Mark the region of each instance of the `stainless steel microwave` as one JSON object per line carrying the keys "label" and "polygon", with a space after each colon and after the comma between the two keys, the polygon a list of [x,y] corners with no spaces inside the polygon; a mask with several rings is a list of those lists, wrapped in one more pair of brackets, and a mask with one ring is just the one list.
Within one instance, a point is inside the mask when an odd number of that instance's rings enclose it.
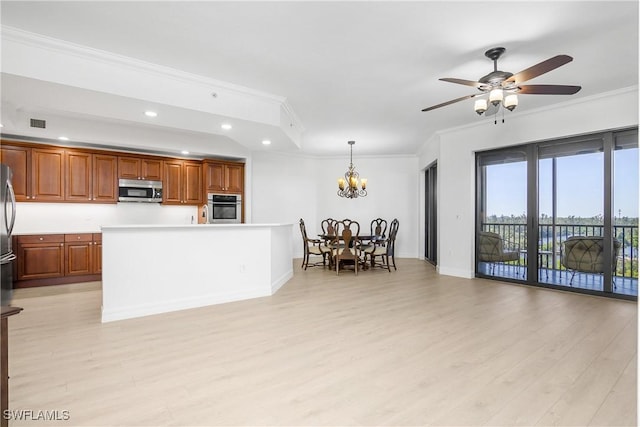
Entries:
{"label": "stainless steel microwave", "polygon": [[121,202],[146,202],[157,203],[162,202],[162,181],[141,180],[121,179],[119,181],[119,196],[118,200]]}
{"label": "stainless steel microwave", "polygon": [[209,223],[241,223],[242,219],[242,197],[238,194],[217,194],[209,193],[207,198],[209,219],[208,217]]}

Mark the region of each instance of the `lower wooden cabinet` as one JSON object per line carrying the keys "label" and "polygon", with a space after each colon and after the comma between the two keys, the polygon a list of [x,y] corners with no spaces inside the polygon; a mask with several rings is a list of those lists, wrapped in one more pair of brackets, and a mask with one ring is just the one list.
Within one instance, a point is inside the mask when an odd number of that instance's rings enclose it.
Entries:
{"label": "lower wooden cabinet", "polygon": [[40,286],[89,280],[99,280],[101,272],[102,241],[100,233],[79,233],[75,234],[61,234],[21,235],[16,237],[17,249],[17,262],[16,287],[31,286]]}

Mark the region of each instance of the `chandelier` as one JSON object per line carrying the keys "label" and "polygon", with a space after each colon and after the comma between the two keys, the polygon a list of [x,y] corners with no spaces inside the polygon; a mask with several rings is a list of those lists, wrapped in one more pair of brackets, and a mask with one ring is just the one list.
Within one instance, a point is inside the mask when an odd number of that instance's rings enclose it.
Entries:
{"label": "chandelier", "polygon": [[338,185],[339,189],[337,193],[340,197],[351,198],[363,197],[367,195],[366,186],[368,180],[364,178],[360,179],[359,174],[355,169],[352,160],[353,145],[355,144],[355,141],[348,141],[350,148],[350,164],[347,172],[345,173],[344,178],[340,177],[338,180]]}

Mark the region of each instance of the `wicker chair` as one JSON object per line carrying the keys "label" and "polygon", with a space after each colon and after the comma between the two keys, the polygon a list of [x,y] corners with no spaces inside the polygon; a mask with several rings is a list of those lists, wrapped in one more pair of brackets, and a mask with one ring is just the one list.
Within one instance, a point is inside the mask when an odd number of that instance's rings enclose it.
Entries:
{"label": "wicker chair", "polygon": [[[520,256],[520,252],[518,248],[509,244],[505,245],[505,242],[499,234],[485,231],[481,231],[479,234],[479,248],[478,257],[479,261],[490,263],[491,267],[491,274],[495,274],[495,267],[497,263],[503,263],[513,261],[518,261]],[[506,248],[505,246],[511,246]]]}
{"label": "wicker chair", "polygon": [[[599,237],[591,236],[587,237],[583,236],[572,236],[563,242],[561,257],[561,264],[572,273],[569,283],[571,287],[576,272],[603,274],[605,272],[604,257],[604,242],[603,237]],[[620,241],[613,239],[613,251],[611,269],[612,272],[616,272],[617,260],[621,245]]]}

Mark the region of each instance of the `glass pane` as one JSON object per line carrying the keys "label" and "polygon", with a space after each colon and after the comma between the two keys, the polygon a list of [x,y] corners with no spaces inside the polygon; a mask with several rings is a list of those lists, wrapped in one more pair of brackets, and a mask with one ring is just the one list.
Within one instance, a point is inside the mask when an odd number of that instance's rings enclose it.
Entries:
{"label": "glass pane", "polygon": [[603,291],[603,272],[597,266],[603,260],[602,239],[604,223],[604,159],[601,140],[598,147],[593,140],[589,140],[582,143],[561,144],[561,148],[550,146],[548,151],[551,156],[544,156],[539,162],[539,209],[538,282],[598,291]]}
{"label": "glass pane", "polygon": [[526,279],[526,237],[527,165],[525,152],[515,150],[492,154],[480,158],[481,172],[481,187],[479,198],[479,215],[480,231],[477,237],[478,245],[477,264],[478,274],[520,280]]}
{"label": "glass pane", "polygon": [[613,202],[614,214],[613,223],[614,227],[613,236],[620,243],[620,247],[615,254],[614,286],[612,290],[616,293],[638,296],[638,210],[639,202],[638,197],[639,191],[638,184],[639,180],[638,165],[639,160],[637,132],[629,134],[624,134],[616,137],[615,144],[613,174]]}

